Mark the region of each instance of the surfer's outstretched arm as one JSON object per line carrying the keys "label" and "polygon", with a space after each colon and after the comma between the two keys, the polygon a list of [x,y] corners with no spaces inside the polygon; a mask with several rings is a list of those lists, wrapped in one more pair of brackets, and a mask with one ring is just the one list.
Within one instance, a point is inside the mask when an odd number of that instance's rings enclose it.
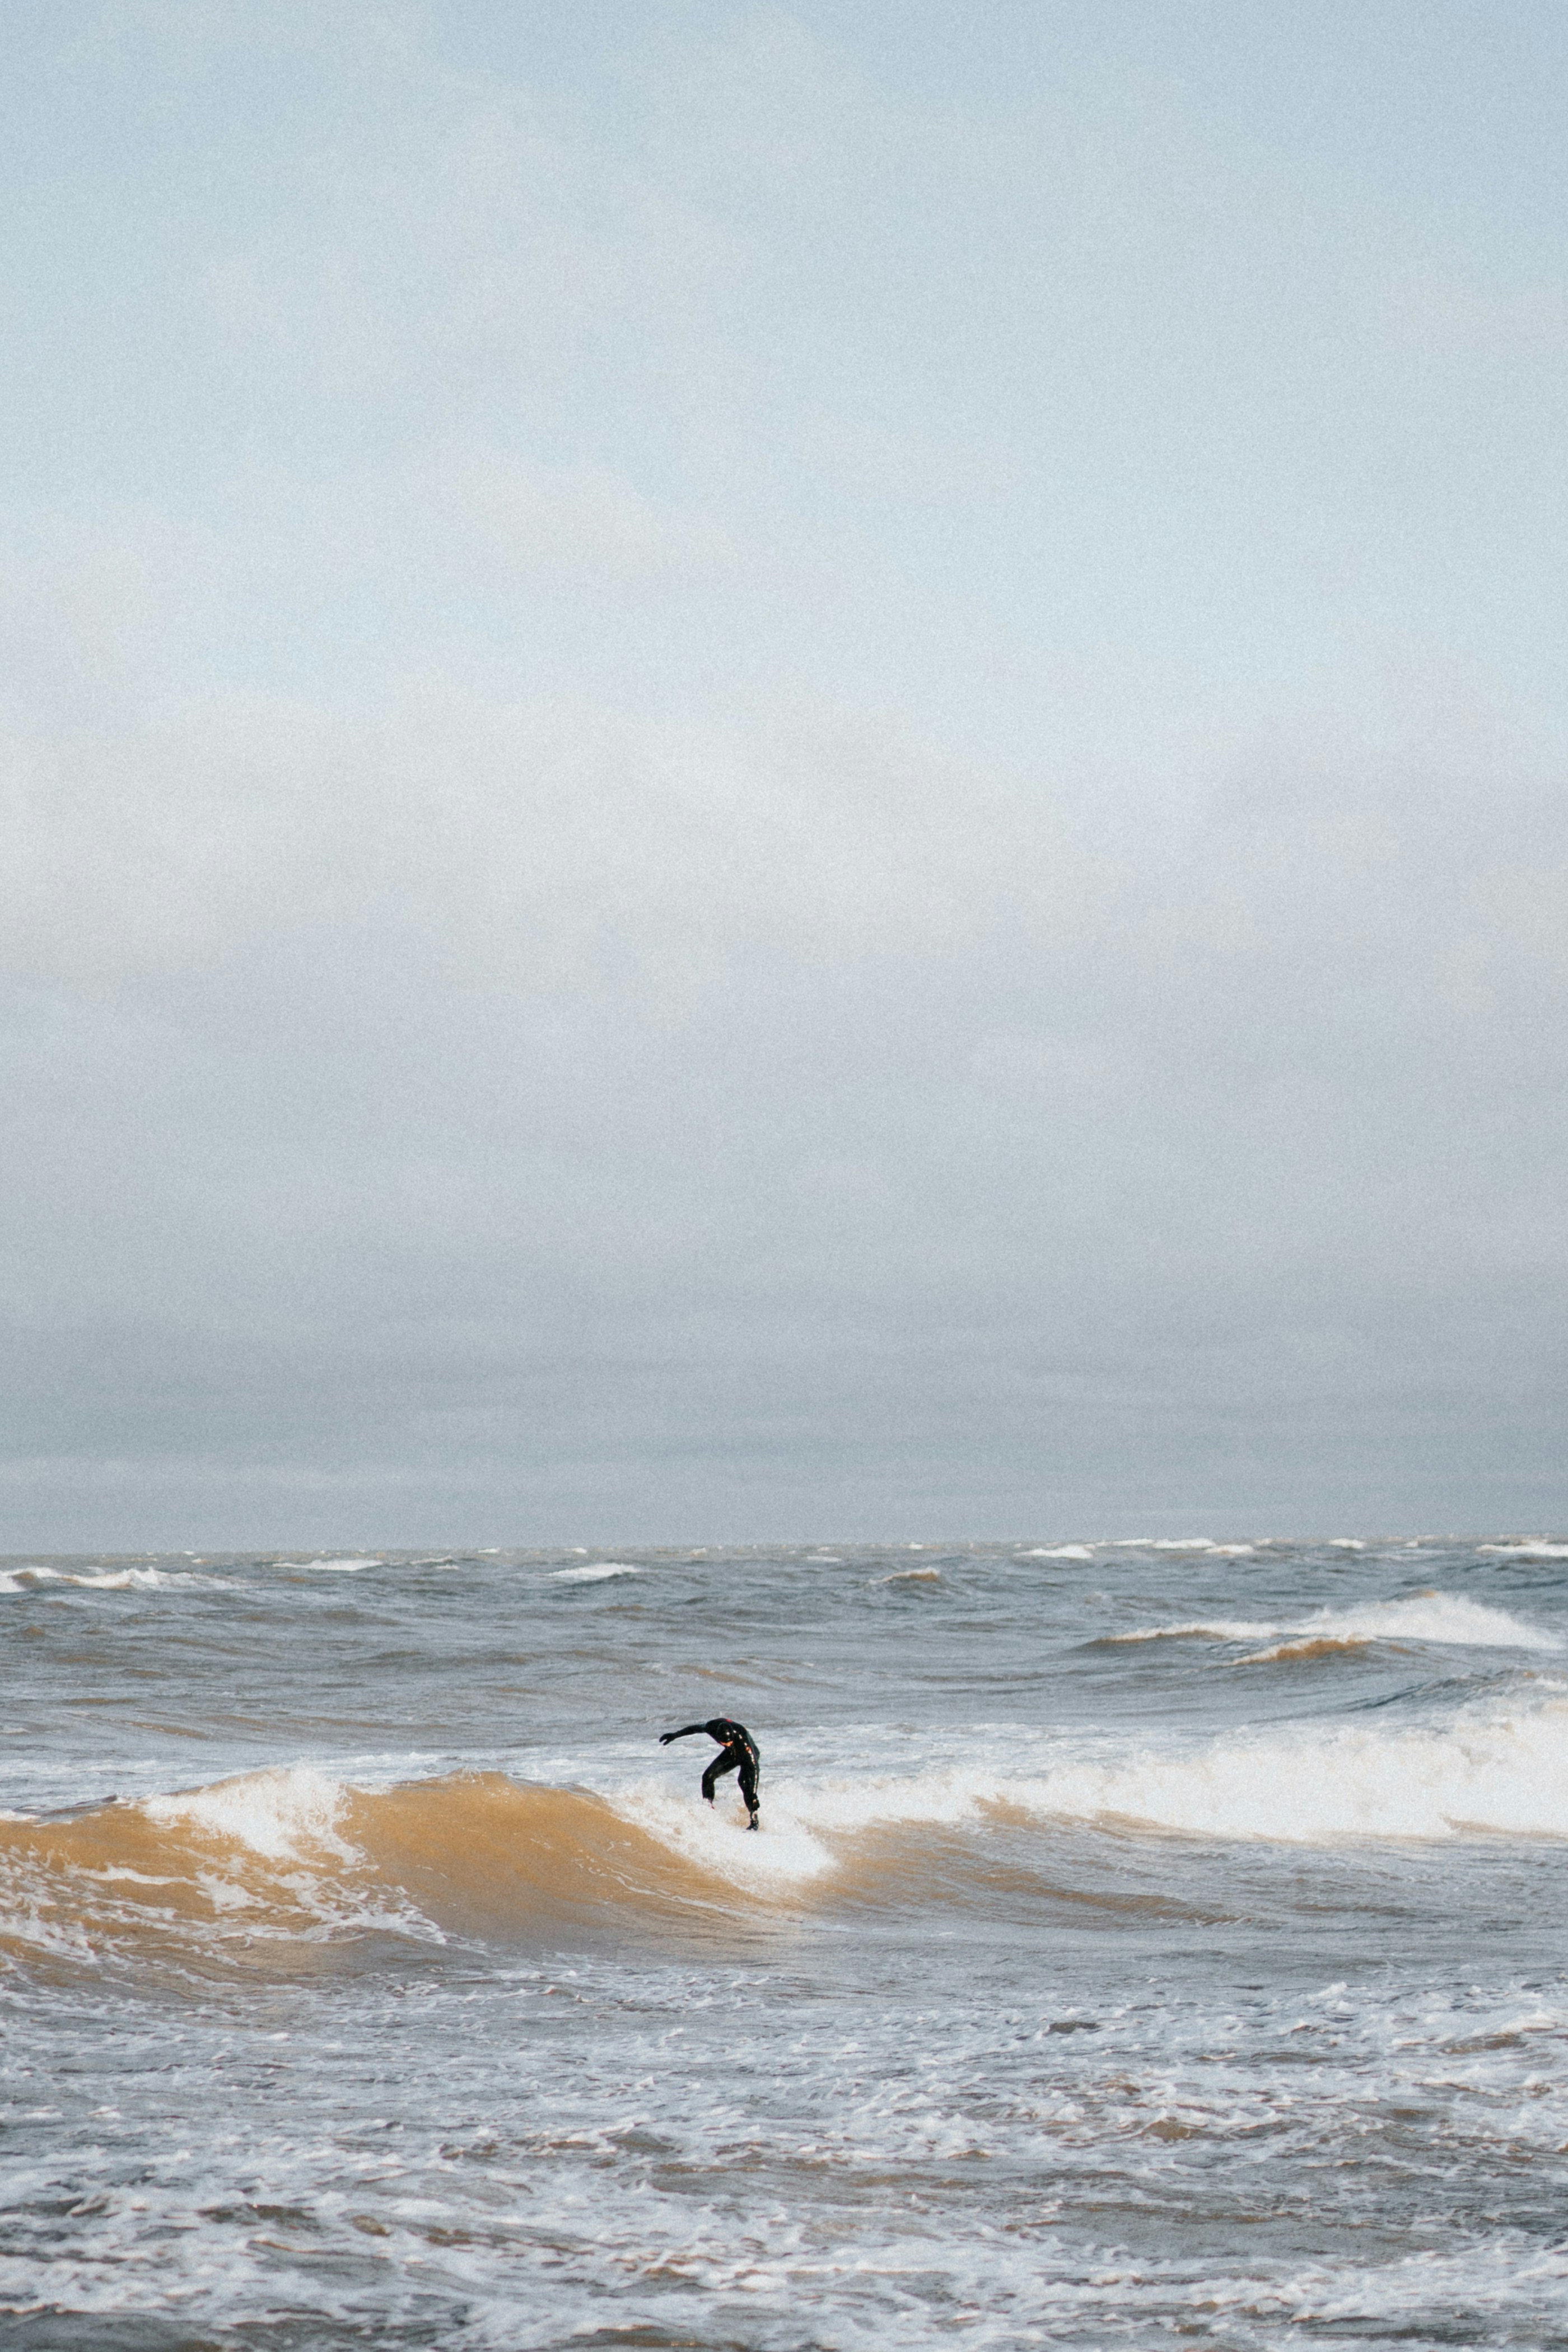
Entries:
{"label": "surfer's outstretched arm", "polygon": [[667,1732],[659,1736],[659,1744],[664,1745],[693,1734],[706,1732],[710,1729],[707,1723],[698,1723],[684,1727],[680,1730]]}

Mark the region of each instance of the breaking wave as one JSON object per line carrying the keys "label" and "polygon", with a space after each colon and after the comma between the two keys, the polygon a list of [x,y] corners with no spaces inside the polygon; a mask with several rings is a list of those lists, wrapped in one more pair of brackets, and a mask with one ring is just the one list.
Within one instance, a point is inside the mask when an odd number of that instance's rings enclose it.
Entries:
{"label": "breaking wave", "polygon": [[1142,1538],[1116,1539],[1109,1548],[1112,1549],[1137,1549],[1175,1554],[1209,1555],[1218,1557],[1251,1557],[1257,1549],[1255,1545],[1243,1542],[1217,1542],[1208,1537],[1155,1538]]}
{"label": "breaking wave", "polygon": [[277,1566],[281,1569],[306,1570],[323,1572],[357,1573],[368,1569],[383,1567],[386,1564],[382,1556],[365,1557],[333,1557],[321,1556],[300,1561],[278,1561]]}
{"label": "breaking wave", "polygon": [[1560,1650],[1562,1639],[1508,1612],[1455,1595],[1431,1591],[1404,1599],[1339,1611],[1324,1610],[1296,1622],[1218,1619],[1140,1628],[1100,1637],[1112,1645],[1170,1639],[1207,1639],[1227,1643],[1268,1643],[1237,1663],[1252,1664],[1320,1656],[1380,1643],[1419,1643],[1452,1646]]}
{"label": "breaking wave", "polygon": [[1568,1704],[1557,1696],[1510,1711],[1475,1710],[1441,1727],[1320,1730],[1301,1737],[1222,1739],[1194,1754],[1065,1768],[1022,1794],[1023,1805],[1102,1822],[1111,1817],[1168,1832],[1217,1838],[1315,1843],[1352,1837],[1389,1840],[1448,1838],[1465,1834],[1568,1837]]}
{"label": "breaking wave", "polygon": [[383,1934],[439,1943],[451,1935],[568,1934],[608,1921],[689,1928],[717,1904],[732,1904],[733,1887],[589,1791],[519,1784],[498,1773],[465,1774],[369,1791],[306,1766],[259,1771],[184,1792],[106,1805],[65,1820],[0,1818],[0,1950],[92,1960],[128,1947],[198,1952],[222,1961]]}
{"label": "breaking wave", "polygon": [[788,1780],[765,1791],[764,1834],[745,1834],[737,1801],[713,1810],[652,1780],[605,1795],[474,1772],[366,1790],[300,1765],[58,1819],[0,1819],[0,1952],[97,1963],[126,1949],[215,1965],[250,1966],[377,1937],[439,1943],[455,1937],[553,1941],[587,1935],[707,1937],[899,1885],[901,1900],[930,1901],[940,1879],[947,1898],[984,1903],[987,1843],[953,1877],[953,1833],[1089,1827],[1223,1840],[1312,1843],[1488,1836],[1568,1837],[1568,1697],[1553,1684],[1522,1703],[1474,1706],[1441,1727],[1313,1727],[1279,1736],[1228,1736],[1195,1748],[1064,1760],[1031,1776],[962,1766],[917,1773]]}
{"label": "breaking wave", "polygon": [[47,1584],[106,1591],[147,1590],[179,1588],[227,1591],[226,1580],[193,1572],[146,1567],[131,1567],[97,1570],[67,1570],[42,1564],[27,1565],[0,1572],[0,1593],[22,1593]]}

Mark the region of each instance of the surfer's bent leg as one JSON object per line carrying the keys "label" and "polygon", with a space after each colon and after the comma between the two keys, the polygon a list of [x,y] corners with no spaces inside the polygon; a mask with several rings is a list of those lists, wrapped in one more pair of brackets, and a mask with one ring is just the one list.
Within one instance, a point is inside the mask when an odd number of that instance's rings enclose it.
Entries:
{"label": "surfer's bent leg", "polygon": [[724,1749],[716,1756],[705,1769],[701,1780],[701,1792],[704,1799],[711,1804],[714,1801],[715,1781],[736,1769],[741,1760],[735,1750]]}
{"label": "surfer's bent leg", "polygon": [[739,1765],[739,1785],[749,1811],[752,1828],[757,1827],[759,1817],[757,1770],[755,1760],[750,1756],[742,1756]]}

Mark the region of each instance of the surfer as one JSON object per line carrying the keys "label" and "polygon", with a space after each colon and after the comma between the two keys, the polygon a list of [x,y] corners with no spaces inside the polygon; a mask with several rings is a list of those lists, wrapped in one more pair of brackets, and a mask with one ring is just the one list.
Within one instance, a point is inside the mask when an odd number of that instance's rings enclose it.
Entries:
{"label": "surfer", "polygon": [[718,1779],[738,1770],[740,1790],[750,1813],[749,1829],[758,1831],[761,1822],[757,1792],[760,1759],[756,1744],[743,1726],[729,1718],[715,1718],[660,1735],[661,1746],[702,1731],[720,1744],[721,1753],[712,1759],[702,1774],[701,1796],[711,1805]]}

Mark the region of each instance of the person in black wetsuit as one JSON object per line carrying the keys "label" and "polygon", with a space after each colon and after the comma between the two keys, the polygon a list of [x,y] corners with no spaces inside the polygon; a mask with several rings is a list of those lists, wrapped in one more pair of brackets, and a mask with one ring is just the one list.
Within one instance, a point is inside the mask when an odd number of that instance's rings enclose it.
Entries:
{"label": "person in black wetsuit", "polygon": [[716,1718],[660,1735],[661,1746],[701,1731],[721,1744],[721,1753],[711,1759],[701,1776],[701,1794],[712,1805],[717,1780],[738,1769],[740,1789],[750,1813],[749,1828],[754,1832],[761,1826],[757,1790],[760,1759],[756,1744],[743,1726],[729,1718]]}

